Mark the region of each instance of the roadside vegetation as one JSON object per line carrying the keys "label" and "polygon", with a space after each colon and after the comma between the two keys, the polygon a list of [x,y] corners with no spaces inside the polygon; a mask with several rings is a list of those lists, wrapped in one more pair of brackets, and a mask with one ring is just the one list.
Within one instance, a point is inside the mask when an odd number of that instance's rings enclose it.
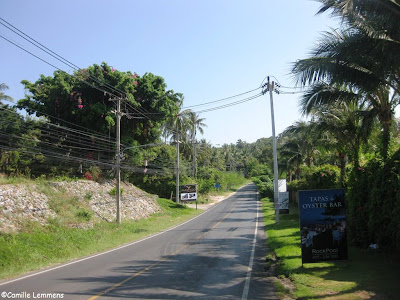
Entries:
{"label": "roadside vegetation", "polygon": [[125,221],[121,224],[111,223],[99,220],[94,222],[93,227],[87,228],[72,228],[65,225],[63,221],[78,218],[81,223],[85,223],[91,218],[89,210],[76,207],[76,199],[65,196],[55,205],[63,212],[58,218],[50,219],[48,225],[42,226],[36,222],[25,223],[23,229],[18,233],[6,234],[0,233],[0,279],[8,278],[45,267],[64,262],[110,249],[142,238],[164,230],[192,218],[201,212],[175,203],[166,199],[158,198],[158,204],[162,207],[162,212],[154,214],[148,218],[135,221]]}
{"label": "roadside vegetation", "polygon": [[400,257],[398,253],[389,254],[378,250],[361,249],[353,246],[349,248],[349,261],[344,261],[308,264],[302,265],[301,256],[299,216],[297,205],[291,205],[289,215],[281,215],[279,224],[275,223],[274,204],[269,198],[262,198],[262,204],[268,239],[269,252],[267,256],[267,263],[269,267],[273,267],[277,276],[276,285],[277,294],[282,298],[289,297],[296,299],[335,299],[339,300],[358,299],[396,299],[400,293],[400,287],[397,282],[400,277]]}
{"label": "roadside vegetation", "polygon": [[[327,298],[324,288],[336,299],[370,298],[374,295],[396,295],[396,283],[391,278],[399,279],[397,255],[400,251],[400,121],[395,114],[400,102],[400,34],[398,23],[400,12],[400,1],[382,0],[316,0],[322,3],[320,13],[330,13],[341,20],[339,29],[324,34],[311,50],[310,56],[293,62],[292,73],[302,91],[300,109],[308,120],[295,122],[277,137],[280,178],[287,178],[292,206],[297,202],[297,191],[307,189],[344,188],[346,192],[347,225],[351,259],[346,263],[316,264],[302,268],[299,264],[298,218],[296,207],[277,227],[269,219],[269,201],[264,201],[269,242],[278,260],[277,272],[287,286],[295,288],[288,293],[297,298]],[[200,200],[206,202],[208,194],[228,191],[250,179],[256,183],[262,197],[272,199],[272,138],[262,138],[253,143],[241,141],[216,147],[195,135],[206,127],[205,120],[191,110],[183,110],[183,95],[168,89],[162,77],[147,73],[141,76],[133,72],[121,72],[103,62],[81,70],[72,77],[57,71],[51,76],[42,76],[35,82],[21,81],[27,91],[25,98],[17,101],[15,105],[0,103],[0,183],[19,182],[30,179],[62,177],[101,181],[114,179],[115,157],[115,125],[114,104],[109,95],[91,87],[116,86],[126,94],[125,111],[141,118],[124,119],[121,123],[122,161],[122,178],[146,191],[167,199],[174,199],[178,149],[181,184],[197,184]],[[27,224],[26,230],[16,235],[0,234],[0,272],[15,274],[34,267],[16,267],[29,260],[27,247],[33,245],[40,250],[46,242],[51,242],[58,256],[65,258],[71,253],[85,255],[132,239],[134,235],[155,232],[158,224],[149,222],[161,216],[120,225],[104,223],[94,225],[97,230],[105,230],[104,237],[110,240],[101,245],[84,248],[83,244],[98,245],[95,229],[66,229],[54,219],[42,234],[36,224]],[[92,216],[86,207],[78,207],[72,198],[51,202],[60,211],[68,204],[75,218],[88,219]],[[167,201],[165,220],[179,220],[181,214],[188,218],[197,213]],[[58,259],[48,260],[50,253],[32,251],[36,258],[31,260],[39,267],[47,263],[56,263]],[[0,84],[0,101],[10,101],[5,84]],[[56,244],[68,239],[70,246],[59,249]],[[122,231],[121,239],[114,243],[114,232]],[[22,248],[20,257],[11,247],[15,244]],[[368,251],[370,245],[375,245],[376,252]],[[133,227],[142,222],[148,227]],[[18,109],[24,109],[28,115],[20,114]],[[64,218],[72,218],[66,211]]]}

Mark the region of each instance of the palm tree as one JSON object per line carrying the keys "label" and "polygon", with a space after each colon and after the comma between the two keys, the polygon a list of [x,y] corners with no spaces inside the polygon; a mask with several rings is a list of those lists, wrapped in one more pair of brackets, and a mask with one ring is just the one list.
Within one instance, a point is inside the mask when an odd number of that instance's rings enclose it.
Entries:
{"label": "palm tree", "polygon": [[[286,134],[292,135],[292,137],[295,137],[298,151],[298,157],[302,159],[302,162],[306,164],[309,168],[312,164],[317,154],[319,154],[318,146],[318,142],[319,136],[314,123],[302,121],[297,121],[292,125],[287,128],[283,133]],[[293,146],[290,148],[294,148]]]}
{"label": "palm tree", "polygon": [[0,86],[0,102],[2,100],[9,101],[13,101],[13,98],[7,95],[6,95],[2,92],[1,91],[6,90],[9,88],[5,83],[1,83]]}
{"label": "palm tree", "polygon": [[302,167],[303,161],[302,155],[301,153],[299,144],[297,142],[297,138],[293,137],[285,137],[279,149],[279,153],[280,161],[286,161],[286,163],[283,167],[288,173],[290,183],[293,179],[293,172],[296,180],[300,179],[301,165]]}
{"label": "palm tree", "polygon": [[303,112],[309,113],[312,107],[320,105],[330,105],[336,102],[347,102],[357,100],[367,105],[369,109],[379,120],[382,127],[382,147],[381,152],[383,157],[387,158],[388,147],[390,136],[390,129],[394,115],[394,109],[398,105],[400,92],[398,78],[393,79],[393,75],[385,69],[385,62],[381,62],[369,53],[365,53],[370,49],[366,42],[374,40],[363,32],[352,29],[326,34],[324,38],[314,50],[311,58],[297,61],[294,65],[293,72],[302,85],[310,84],[311,86],[304,96],[302,102]]}
{"label": "palm tree", "polygon": [[190,138],[193,146],[193,150],[192,167],[193,176],[196,177],[197,172],[196,159],[196,143],[197,145],[196,137],[197,129],[202,135],[204,132],[203,126],[204,127],[208,126],[204,123],[205,119],[204,118],[200,118],[199,115],[194,112],[190,111],[189,114],[190,128],[189,133],[190,131]]}
{"label": "palm tree", "polygon": [[339,165],[341,172],[341,182],[344,183],[345,172],[346,168],[346,161],[349,155],[350,156],[355,167],[359,167],[359,153],[362,142],[366,142],[371,132],[374,119],[368,118],[369,112],[362,110],[363,106],[355,101],[347,103],[338,103],[331,105],[325,105],[314,108],[312,112],[313,117],[313,121],[316,125],[316,129],[323,138],[329,150],[334,149],[339,160]]}

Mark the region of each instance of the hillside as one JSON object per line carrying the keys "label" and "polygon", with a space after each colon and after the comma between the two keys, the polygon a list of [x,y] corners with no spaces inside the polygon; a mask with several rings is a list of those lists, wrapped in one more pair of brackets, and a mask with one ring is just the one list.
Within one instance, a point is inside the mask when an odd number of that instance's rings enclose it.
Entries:
{"label": "hillside", "polygon": [[[116,215],[115,192],[115,184],[107,182],[102,184],[92,181],[81,180],[77,181],[68,181],[37,183],[15,184],[8,184],[0,185],[0,231],[5,233],[16,232],[33,222],[43,225],[47,224],[49,219],[58,219],[67,226],[85,228],[93,226],[93,222],[99,221],[101,219],[110,222],[114,220]],[[156,196],[148,194],[130,184],[122,184],[121,216],[122,220],[132,219],[136,220],[147,217],[151,214],[160,211],[160,208],[156,201]]]}

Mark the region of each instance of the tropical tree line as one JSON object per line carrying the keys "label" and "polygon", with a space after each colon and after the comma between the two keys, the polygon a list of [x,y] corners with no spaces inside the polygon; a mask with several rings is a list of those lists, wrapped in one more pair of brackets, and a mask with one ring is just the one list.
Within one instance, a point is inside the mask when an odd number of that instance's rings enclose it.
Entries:
{"label": "tropical tree line", "polygon": [[[190,110],[182,110],[184,98],[182,94],[169,90],[162,77],[149,73],[140,76],[136,73],[119,71],[105,63],[77,71],[72,76],[60,71],[54,72],[53,76],[41,76],[36,82],[21,80],[26,92],[24,98],[9,104],[12,99],[5,94],[6,84],[1,84],[0,123],[0,171],[4,176],[51,177],[74,177],[98,180],[113,179],[116,163],[116,101],[121,98],[121,151],[123,178],[162,196],[169,197],[174,188],[177,165],[177,145],[179,145],[180,174],[182,183],[198,183],[201,191],[205,193],[219,189],[225,189],[251,175],[255,166],[267,160],[269,144],[261,141],[257,147],[240,140],[235,144],[215,147],[205,140],[199,138],[206,126],[205,119]],[[257,154],[260,158],[254,158]]]}
{"label": "tropical tree line", "polygon": [[307,188],[345,187],[347,191],[349,227],[352,241],[356,244],[365,247],[372,243],[388,249],[399,249],[400,207],[400,177],[398,163],[400,139],[399,130],[399,121],[395,117],[395,110],[400,102],[400,28],[398,24],[400,17],[400,1],[388,0],[318,0],[322,5],[319,13],[331,12],[332,16],[340,18],[341,27],[331,32],[326,32],[312,50],[310,57],[296,61],[293,65],[292,71],[299,85],[305,89],[300,102],[300,109],[310,121],[299,121],[288,128],[280,137],[280,161],[286,162],[281,168],[286,168],[289,180],[294,180],[291,184],[292,189]]}

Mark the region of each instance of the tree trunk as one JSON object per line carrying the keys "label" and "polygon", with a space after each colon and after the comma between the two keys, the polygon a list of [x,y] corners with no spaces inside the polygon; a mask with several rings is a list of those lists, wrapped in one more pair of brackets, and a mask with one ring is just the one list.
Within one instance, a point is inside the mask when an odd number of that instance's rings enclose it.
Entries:
{"label": "tree trunk", "polygon": [[346,154],[341,152],[339,152],[340,168],[340,181],[341,185],[344,185],[345,180],[346,166]]}

